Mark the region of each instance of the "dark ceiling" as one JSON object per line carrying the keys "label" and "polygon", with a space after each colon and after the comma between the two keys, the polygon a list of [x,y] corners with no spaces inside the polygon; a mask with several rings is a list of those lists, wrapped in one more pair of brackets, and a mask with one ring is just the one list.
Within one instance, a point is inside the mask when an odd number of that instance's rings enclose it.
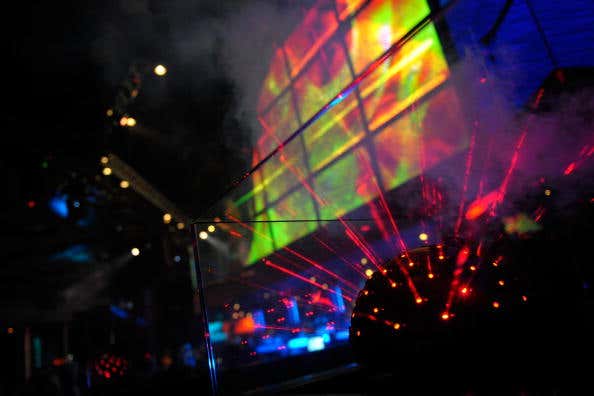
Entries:
{"label": "dark ceiling", "polygon": [[[196,1],[109,0],[100,2],[70,1],[58,2],[30,1],[5,14],[13,23],[4,25],[4,37],[11,37],[5,78],[4,137],[0,167],[4,178],[1,211],[3,242],[0,276],[0,310],[5,318],[39,318],[64,309],[64,292],[110,266],[133,245],[149,246],[165,232],[175,234],[174,243],[187,244],[188,231],[162,225],[162,211],[131,190],[119,188],[119,179],[101,175],[100,157],[114,152],[188,215],[194,218],[249,166],[250,140],[257,89],[267,68],[266,61],[275,41],[282,41],[305,3],[286,0],[272,2]],[[139,121],[134,128],[120,127],[106,116],[107,109],[113,108],[135,69],[140,74],[139,95],[128,102],[124,110]],[[51,199],[66,194],[68,206],[77,203],[65,220],[49,209]],[[83,265],[64,258],[64,252],[81,245],[92,257]],[[166,64],[169,74],[159,78],[151,70],[158,63]]]}

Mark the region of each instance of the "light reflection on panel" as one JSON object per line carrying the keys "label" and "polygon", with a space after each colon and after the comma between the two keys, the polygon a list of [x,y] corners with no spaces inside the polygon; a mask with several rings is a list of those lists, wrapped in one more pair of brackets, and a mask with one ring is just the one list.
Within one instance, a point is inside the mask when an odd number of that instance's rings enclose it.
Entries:
{"label": "light reflection on panel", "polygon": [[374,137],[375,149],[382,178],[385,184],[384,189],[389,190],[395,188],[421,173],[421,157],[424,161],[425,171],[434,166],[442,160],[454,154],[468,145],[467,134],[460,133],[460,108],[458,99],[453,89],[447,88],[437,94],[416,108],[414,112],[409,112],[391,124]]}
{"label": "light reflection on panel", "polygon": [[381,125],[441,84],[448,78],[448,67],[434,26],[428,26],[420,32],[393,57],[380,66],[363,81],[360,88],[366,114],[369,120],[370,130],[374,130]]}
{"label": "light reflection on panel", "polygon": [[[270,220],[310,219],[316,219],[316,215],[312,200],[305,188],[300,188],[284,198],[268,210]],[[318,225],[314,222],[280,222],[276,223],[271,223],[272,232],[277,249],[285,246],[297,239],[314,231]]]}
{"label": "light reflection on panel", "polygon": [[258,111],[261,112],[288,86],[289,80],[287,73],[285,58],[281,48],[275,49],[273,57],[270,64],[269,71],[263,83],[260,95],[259,102]]}
{"label": "light reflection on panel", "polygon": [[289,136],[298,126],[298,120],[292,104],[292,96],[291,92],[286,92],[267,112],[259,117],[259,121],[262,127],[262,133],[261,137],[258,141],[258,148],[262,157],[269,153],[278,146],[278,142],[281,142]]}
{"label": "light reflection on panel", "polygon": [[335,32],[338,27],[338,23],[336,19],[334,1],[332,0],[319,0],[314,7],[309,10],[301,23],[288,38],[285,44],[285,49],[291,70],[291,77],[296,76],[317,52],[330,36]]}
{"label": "light reflection on panel", "polygon": [[261,169],[264,176],[263,184],[266,191],[268,202],[272,202],[278,199],[279,197],[308,176],[303,152],[301,147],[296,140],[294,143],[287,146],[280,152],[264,164]]}
{"label": "light reflection on panel", "polygon": [[352,78],[345,55],[344,50],[339,41],[332,40],[323,46],[304,72],[295,82],[295,93],[300,114],[303,120],[307,120],[312,116],[341,90]]}
{"label": "light reflection on panel", "polygon": [[322,168],[339,155],[343,153],[351,147],[361,141],[365,134],[365,132],[358,107],[358,102],[355,95],[352,95],[326,113],[303,134],[312,172],[315,172]]}
{"label": "light reflection on panel", "polygon": [[431,12],[426,1],[412,0],[393,0],[389,1],[373,1],[364,9],[360,12],[352,22],[351,28],[346,35],[346,40],[356,73],[359,73],[374,60],[405,34],[424,17]]}
{"label": "light reflection on panel", "polygon": [[[253,187],[247,191],[243,189],[235,193],[236,198],[227,204],[227,211],[231,210],[234,214],[244,213],[243,217],[252,218],[255,213],[259,213],[265,208],[264,189],[264,179],[261,168],[252,174],[252,183]],[[253,150],[252,155],[252,166],[256,165],[263,158],[259,155],[258,150]],[[241,213],[239,210],[241,207]]]}
{"label": "light reflection on panel", "polygon": [[275,249],[271,232],[271,223],[263,222],[259,222],[262,221],[269,220],[268,214],[264,213],[256,217],[253,219],[259,221],[252,224],[254,229],[251,234],[252,242],[250,246],[249,253],[247,260],[252,263],[259,259],[272,253]]}
{"label": "light reflection on panel", "polygon": [[376,196],[378,190],[374,187],[370,159],[368,153],[363,149],[356,149],[322,171],[315,178],[315,183],[318,193],[327,204],[320,208],[320,214],[322,218],[335,218],[343,215],[351,210],[356,208],[367,202]]}
{"label": "light reflection on panel", "polygon": [[343,20],[353,14],[366,0],[336,0],[336,5],[337,11],[339,15],[340,20]]}
{"label": "light reflection on panel", "polygon": [[[373,144],[367,140],[367,130],[371,133],[404,111],[409,111],[411,106],[445,82],[449,72],[438,35],[433,25],[428,25],[393,56],[364,79],[359,86],[361,104],[354,93],[333,107],[279,153],[271,158],[262,168],[261,180],[254,185],[254,197],[257,210],[265,209],[260,204],[265,200],[270,205],[298,186],[307,194],[309,200],[318,201],[322,218],[345,214],[378,196],[377,185],[369,186],[375,179],[374,169],[388,174],[386,180],[398,179],[398,183],[387,183],[392,187],[402,183],[418,174],[412,152],[407,154],[398,168],[385,170],[388,165],[380,163],[390,155],[368,158],[366,148]],[[366,2],[359,11],[356,3],[319,1],[306,15],[304,20],[289,37],[283,47],[291,70],[292,80],[283,95],[258,118],[263,130],[256,146],[261,158],[279,146],[298,126],[298,118],[303,122],[309,119],[353,79],[345,47],[349,52],[356,74],[388,48],[429,12],[428,2],[416,0]],[[336,14],[342,18],[349,13],[357,15],[344,22],[347,34],[337,29]],[[418,143],[402,132],[395,132],[398,136],[391,138],[407,143],[409,149]],[[283,239],[288,243],[298,240],[303,234],[286,230]],[[424,107],[417,109],[416,118],[422,123],[424,112]],[[361,146],[356,151],[349,153],[353,146]],[[328,167],[339,156],[345,156]],[[361,107],[365,113],[365,120],[360,113]],[[394,152],[407,149],[394,147]],[[273,63],[277,63],[280,56],[275,56]],[[389,173],[397,171],[397,177]],[[390,148],[380,147],[384,152]]]}

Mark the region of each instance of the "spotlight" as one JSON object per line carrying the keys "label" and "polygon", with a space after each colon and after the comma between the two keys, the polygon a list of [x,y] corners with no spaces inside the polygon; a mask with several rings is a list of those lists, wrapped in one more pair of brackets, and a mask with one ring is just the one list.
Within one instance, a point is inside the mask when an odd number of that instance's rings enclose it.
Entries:
{"label": "spotlight", "polygon": [[102,156],[100,160],[101,164],[105,164],[104,165],[108,163],[109,162],[109,158],[106,156]]}
{"label": "spotlight", "polygon": [[365,274],[367,277],[371,277],[373,274],[373,270],[369,269],[368,268],[365,272]]}
{"label": "spotlight", "polygon": [[199,234],[199,238],[203,240],[206,240],[208,237],[208,233],[204,231],[201,231]]}
{"label": "spotlight", "polygon": [[209,225],[207,229],[209,233],[210,232],[211,233],[215,231],[215,226],[213,225]]}
{"label": "spotlight", "polygon": [[424,233],[419,234],[419,239],[422,241],[427,241],[428,239],[428,234],[427,234],[423,232]]}
{"label": "spotlight", "polygon": [[126,126],[130,127],[134,127],[136,124],[137,123],[135,119],[131,117],[128,117],[126,120]]}
{"label": "spotlight", "polygon": [[167,72],[167,68],[164,66],[160,64],[154,68],[154,73],[158,76],[164,76]]}
{"label": "spotlight", "polygon": [[181,230],[185,228],[185,224],[182,222],[178,222],[176,226],[178,230]]}
{"label": "spotlight", "polygon": [[107,176],[111,175],[112,171],[112,169],[108,167],[106,167],[103,169],[103,173],[106,177]]}
{"label": "spotlight", "polygon": [[166,212],[163,216],[163,221],[165,224],[169,224],[171,222],[172,218],[171,214],[167,213]]}
{"label": "spotlight", "polygon": [[120,187],[124,189],[128,188],[130,184],[127,180],[122,180],[120,183]]}
{"label": "spotlight", "polygon": [[140,254],[140,250],[137,248],[135,247],[131,249],[131,254],[134,256],[138,256]]}
{"label": "spotlight", "polygon": [[124,117],[121,118],[119,122],[120,126],[125,127],[123,126],[127,126],[128,120],[128,118],[124,116]]}
{"label": "spotlight", "polygon": [[106,115],[109,117],[113,116],[114,112],[113,109],[109,108],[111,109],[109,109],[106,111]]}

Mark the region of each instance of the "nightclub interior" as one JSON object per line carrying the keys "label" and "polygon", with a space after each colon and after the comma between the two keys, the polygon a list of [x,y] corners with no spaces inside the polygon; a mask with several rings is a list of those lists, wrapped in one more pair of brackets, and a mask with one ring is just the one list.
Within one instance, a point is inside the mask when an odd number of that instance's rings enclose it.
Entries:
{"label": "nightclub interior", "polygon": [[[341,395],[582,395],[592,392],[589,363],[594,355],[593,254],[589,247],[594,233],[594,4],[589,0],[355,0],[195,1],[111,0],[100,4],[24,4],[33,23],[21,25],[11,49],[31,97],[9,107],[7,131],[17,143],[5,146],[0,163],[7,182],[2,215],[5,230],[0,311],[2,362],[0,396],[43,395]],[[22,80],[14,79],[8,86],[22,91]]]}

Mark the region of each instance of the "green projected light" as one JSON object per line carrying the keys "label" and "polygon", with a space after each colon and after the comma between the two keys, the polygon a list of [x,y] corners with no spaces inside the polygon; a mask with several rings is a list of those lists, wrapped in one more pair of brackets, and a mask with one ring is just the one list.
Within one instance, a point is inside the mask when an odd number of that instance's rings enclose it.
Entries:
{"label": "green projected light", "polygon": [[[433,24],[428,24],[391,57],[366,76],[351,95],[330,109],[253,174],[252,189],[233,201],[233,213],[242,213],[245,219],[282,221],[267,223],[255,223],[247,255],[241,261],[247,266],[314,232],[321,222],[285,222],[281,220],[307,219],[311,220],[335,218],[344,215],[378,198],[380,188],[388,192],[467,146],[468,138],[463,126],[458,100],[453,88],[443,88],[449,76],[449,71],[437,30]],[[302,22],[273,54],[268,74],[263,83],[258,109],[262,131],[255,144],[253,159],[254,166],[316,113],[431,11],[426,0],[358,1],[336,0],[320,0],[305,16]]]}

